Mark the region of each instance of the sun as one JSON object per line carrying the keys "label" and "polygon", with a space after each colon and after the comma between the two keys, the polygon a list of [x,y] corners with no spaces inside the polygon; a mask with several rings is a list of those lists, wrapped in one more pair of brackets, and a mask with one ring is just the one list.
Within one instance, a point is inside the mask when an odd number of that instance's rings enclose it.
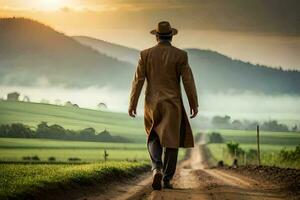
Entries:
{"label": "sun", "polygon": [[57,10],[63,7],[67,3],[66,1],[68,0],[37,0],[36,2],[38,3],[38,7],[43,10]]}

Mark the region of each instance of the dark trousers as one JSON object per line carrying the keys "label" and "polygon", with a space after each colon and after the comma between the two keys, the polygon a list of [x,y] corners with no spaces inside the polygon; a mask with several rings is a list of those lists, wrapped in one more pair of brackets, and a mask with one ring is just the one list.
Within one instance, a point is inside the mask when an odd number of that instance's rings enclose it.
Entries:
{"label": "dark trousers", "polygon": [[[175,174],[177,161],[178,153],[178,148],[164,148],[161,146],[159,138],[155,131],[152,131],[148,139],[148,144],[147,144],[152,163],[152,170],[157,169],[162,169],[163,173],[163,181],[166,182],[171,180]],[[162,159],[163,149],[164,151],[164,158],[162,163]]]}

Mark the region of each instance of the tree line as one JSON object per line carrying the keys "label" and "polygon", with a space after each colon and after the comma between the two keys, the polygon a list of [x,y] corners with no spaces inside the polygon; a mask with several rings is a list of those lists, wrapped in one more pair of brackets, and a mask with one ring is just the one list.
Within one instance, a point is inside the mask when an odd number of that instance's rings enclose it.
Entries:
{"label": "tree line", "polygon": [[260,125],[260,129],[266,131],[286,132],[291,131],[295,132],[299,131],[297,125],[296,125],[289,129],[287,125],[280,123],[276,120],[272,120],[266,121],[262,123],[245,120],[243,121],[238,120],[234,120],[232,121],[230,116],[226,115],[224,116],[214,116],[211,121],[212,124],[214,128],[224,129],[243,130],[256,130],[257,125]]}
{"label": "tree line", "polygon": [[46,122],[42,122],[38,124],[36,129],[34,130],[27,126],[21,123],[4,124],[0,125],[0,137],[17,138],[39,138],[52,139],[65,140],[86,141],[109,142],[120,142],[127,143],[132,141],[124,137],[118,136],[112,136],[106,129],[98,134],[94,128],[86,128],[78,131],[66,129],[61,126],[56,124],[50,125]]}

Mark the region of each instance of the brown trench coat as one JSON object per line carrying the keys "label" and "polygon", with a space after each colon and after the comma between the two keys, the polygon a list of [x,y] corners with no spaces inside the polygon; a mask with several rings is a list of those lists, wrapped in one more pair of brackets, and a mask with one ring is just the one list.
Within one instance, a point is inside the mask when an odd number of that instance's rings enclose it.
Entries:
{"label": "brown trench coat", "polygon": [[180,78],[182,78],[183,83],[188,99],[190,107],[193,108],[198,107],[198,103],[196,89],[192,72],[188,62],[187,53],[173,46],[168,42],[160,42],[154,47],[144,50],[140,53],[140,57],[132,85],[129,108],[136,108],[138,101],[145,80],[146,78],[147,84],[145,95],[144,121],[147,134],[150,135],[152,129],[158,134],[162,147],[174,148],[183,147],[187,148],[194,146],[193,134],[183,105],[181,93]]}

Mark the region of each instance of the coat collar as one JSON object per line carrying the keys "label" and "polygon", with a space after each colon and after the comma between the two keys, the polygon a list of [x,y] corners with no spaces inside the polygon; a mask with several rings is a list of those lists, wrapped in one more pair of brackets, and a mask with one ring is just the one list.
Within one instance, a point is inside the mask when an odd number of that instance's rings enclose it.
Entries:
{"label": "coat collar", "polygon": [[171,42],[167,41],[166,41],[162,40],[164,41],[159,41],[157,45],[159,46],[163,45],[164,46],[172,46]]}

